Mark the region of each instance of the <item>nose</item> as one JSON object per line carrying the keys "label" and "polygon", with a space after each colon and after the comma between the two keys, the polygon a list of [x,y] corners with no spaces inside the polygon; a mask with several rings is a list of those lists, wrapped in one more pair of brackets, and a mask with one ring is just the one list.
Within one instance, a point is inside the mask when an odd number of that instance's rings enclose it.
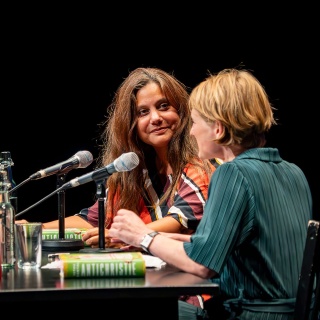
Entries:
{"label": "nose", "polygon": [[153,124],[162,122],[162,117],[159,111],[157,110],[152,110],[150,113],[150,122],[153,123]]}

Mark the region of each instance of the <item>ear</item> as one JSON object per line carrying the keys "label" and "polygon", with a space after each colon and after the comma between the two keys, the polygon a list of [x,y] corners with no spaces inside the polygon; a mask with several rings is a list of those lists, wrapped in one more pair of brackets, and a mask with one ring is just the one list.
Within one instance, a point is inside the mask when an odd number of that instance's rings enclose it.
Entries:
{"label": "ear", "polygon": [[216,137],[216,138],[220,138],[223,134],[224,136],[225,128],[221,121],[217,120],[214,122],[213,131],[214,129],[214,133]]}

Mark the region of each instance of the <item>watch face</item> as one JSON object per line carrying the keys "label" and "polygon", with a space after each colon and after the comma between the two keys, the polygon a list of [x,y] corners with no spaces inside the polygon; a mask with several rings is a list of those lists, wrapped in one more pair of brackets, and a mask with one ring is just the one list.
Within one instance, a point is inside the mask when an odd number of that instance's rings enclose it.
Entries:
{"label": "watch face", "polygon": [[147,236],[146,234],[140,244],[143,248],[148,249],[149,246],[153,239],[150,235],[147,234]]}
{"label": "watch face", "polygon": [[155,231],[145,235],[140,243],[140,245],[145,251],[149,253],[148,247],[149,249],[150,244],[153,240],[156,235],[160,233],[157,232]]}

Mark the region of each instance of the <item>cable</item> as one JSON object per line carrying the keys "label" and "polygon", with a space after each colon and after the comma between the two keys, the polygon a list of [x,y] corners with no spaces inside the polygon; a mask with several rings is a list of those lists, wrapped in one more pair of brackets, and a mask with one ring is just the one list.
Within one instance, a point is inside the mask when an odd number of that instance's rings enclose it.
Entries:
{"label": "cable", "polygon": [[61,188],[58,188],[54,191],[42,199],[26,209],[16,214],[15,217],[17,217],[28,211],[50,197],[63,189],[63,186],[59,187]]}
{"label": "cable", "polygon": [[9,190],[9,194],[13,193],[14,191],[27,182],[31,180],[30,176],[29,178],[28,178],[19,184],[17,185],[13,188]]}

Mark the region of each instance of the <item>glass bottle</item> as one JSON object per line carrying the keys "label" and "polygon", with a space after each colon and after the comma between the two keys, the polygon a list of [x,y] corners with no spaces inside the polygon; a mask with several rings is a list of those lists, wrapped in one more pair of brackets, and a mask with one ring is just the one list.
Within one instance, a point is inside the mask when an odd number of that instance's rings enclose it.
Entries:
{"label": "glass bottle", "polygon": [[10,268],[14,267],[15,263],[15,240],[14,233],[15,215],[15,211],[13,206],[10,201],[9,195],[9,191],[11,187],[11,183],[8,179],[8,174],[6,169],[3,164],[0,164],[0,215],[1,231],[0,233],[1,237],[0,241],[1,247],[1,255],[0,259],[2,268]]}
{"label": "glass bottle", "polygon": [[[9,151],[2,151],[0,155],[0,164],[3,164],[8,174],[8,180],[9,180],[11,184],[11,188],[10,189],[14,188],[16,185],[15,180],[14,182],[12,171],[12,167],[14,164],[11,157],[11,152]],[[18,204],[17,191],[13,191],[15,192],[9,192],[10,200],[10,201],[14,208],[16,214],[18,211]]]}

